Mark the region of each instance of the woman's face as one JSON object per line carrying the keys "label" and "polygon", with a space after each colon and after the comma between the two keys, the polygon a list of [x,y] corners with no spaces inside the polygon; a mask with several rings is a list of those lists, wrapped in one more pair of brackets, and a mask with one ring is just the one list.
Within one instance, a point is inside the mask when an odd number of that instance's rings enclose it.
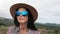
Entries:
{"label": "woman's face", "polygon": [[[28,19],[28,15],[26,16],[22,16],[22,15],[21,13],[18,17],[17,15],[17,19],[19,23],[27,23]],[[18,11],[22,12],[23,11],[27,9],[23,8],[19,8]]]}

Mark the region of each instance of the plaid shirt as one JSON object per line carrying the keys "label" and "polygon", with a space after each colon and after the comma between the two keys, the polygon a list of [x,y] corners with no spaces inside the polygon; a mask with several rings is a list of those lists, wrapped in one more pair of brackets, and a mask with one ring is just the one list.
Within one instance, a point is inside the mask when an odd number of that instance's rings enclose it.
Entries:
{"label": "plaid shirt", "polygon": [[[19,34],[19,28],[14,26],[10,26],[8,29],[7,34]],[[40,34],[40,32],[34,30],[28,29],[30,30],[26,33],[29,34]]]}

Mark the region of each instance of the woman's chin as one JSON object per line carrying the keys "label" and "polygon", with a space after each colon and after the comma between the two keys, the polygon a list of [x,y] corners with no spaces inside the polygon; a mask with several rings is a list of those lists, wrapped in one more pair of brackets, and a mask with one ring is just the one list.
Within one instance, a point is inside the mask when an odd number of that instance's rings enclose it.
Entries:
{"label": "woman's chin", "polygon": [[27,22],[21,21],[18,23],[25,23]]}

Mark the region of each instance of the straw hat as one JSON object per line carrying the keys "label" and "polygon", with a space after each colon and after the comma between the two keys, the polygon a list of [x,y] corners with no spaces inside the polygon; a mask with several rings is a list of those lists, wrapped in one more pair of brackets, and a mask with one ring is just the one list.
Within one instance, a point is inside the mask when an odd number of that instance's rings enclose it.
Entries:
{"label": "straw hat", "polygon": [[10,12],[12,17],[14,18],[15,17],[15,13],[17,8],[22,7],[26,8],[30,11],[33,16],[34,21],[37,19],[38,15],[37,11],[36,10],[36,9],[29,5],[24,3],[19,3],[12,5],[10,8]]}

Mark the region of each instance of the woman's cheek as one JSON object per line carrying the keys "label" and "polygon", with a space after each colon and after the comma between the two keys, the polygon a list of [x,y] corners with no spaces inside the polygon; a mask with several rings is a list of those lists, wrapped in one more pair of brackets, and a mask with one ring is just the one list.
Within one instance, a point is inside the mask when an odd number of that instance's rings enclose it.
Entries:
{"label": "woman's cheek", "polygon": [[28,21],[28,17],[26,17],[25,19],[26,23]]}

